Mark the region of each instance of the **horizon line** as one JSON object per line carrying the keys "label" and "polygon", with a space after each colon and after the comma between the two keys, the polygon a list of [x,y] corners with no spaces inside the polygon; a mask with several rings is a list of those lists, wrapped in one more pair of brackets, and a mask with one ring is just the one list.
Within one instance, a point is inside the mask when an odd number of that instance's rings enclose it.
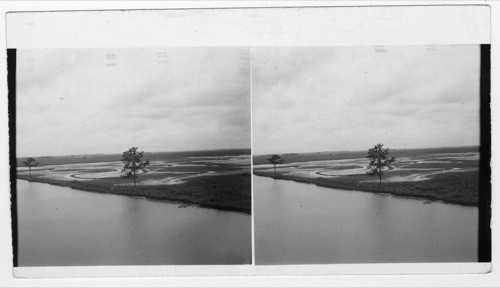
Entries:
{"label": "horizon line", "polygon": [[[367,149],[363,150],[329,150],[319,151],[299,152],[295,152],[275,153],[253,154],[251,155],[254,156],[260,156],[278,154],[278,155],[295,154],[305,154],[316,153],[347,152],[361,152],[367,150]],[[388,148],[391,150],[409,150],[428,149],[436,149],[451,148],[472,147],[476,147],[480,148],[481,144],[473,144],[469,145],[447,146],[422,147],[414,148]]]}
{"label": "horizon line", "polygon": [[[158,151],[144,152],[145,154],[152,153],[172,153],[193,152],[212,151],[235,150],[248,150],[252,151],[251,147],[246,148],[230,148],[208,149],[200,149],[184,150],[162,151]],[[119,153],[92,153],[70,154],[53,155],[31,156],[16,156],[16,159],[32,157],[35,158],[58,157],[84,156],[91,155],[119,155],[124,152]],[[480,147],[480,144],[475,144],[471,145],[447,146],[428,147],[408,148],[390,148],[390,150],[407,150],[430,149],[455,148],[466,147]],[[324,150],[322,151],[296,152],[277,153],[283,155],[290,154],[303,154],[316,153],[349,152],[360,152],[365,150]],[[276,153],[252,154],[251,152],[251,156],[260,156],[278,154]]]}
{"label": "horizon line", "polygon": [[[217,149],[201,149],[185,150],[163,151],[154,151],[148,152],[144,151],[145,154],[152,153],[172,153],[193,152],[212,151],[233,150],[250,150],[251,152],[251,148],[221,148]],[[31,156],[17,156],[16,154],[16,159],[23,158],[33,157],[34,158],[58,157],[82,156],[91,155],[119,155],[123,153],[124,152],[119,152],[117,153],[91,153],[69,154],[53,155]],[[133,146],[131,147],[135,147],[137,146]]]}

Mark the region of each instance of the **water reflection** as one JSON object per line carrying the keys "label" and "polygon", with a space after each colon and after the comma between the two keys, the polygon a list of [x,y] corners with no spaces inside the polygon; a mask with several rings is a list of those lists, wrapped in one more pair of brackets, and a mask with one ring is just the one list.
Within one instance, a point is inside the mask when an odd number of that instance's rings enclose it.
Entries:
{"label": "water reflection", "polygon": [[226,264],[246,264],[251,262],[251,216],[244,214],[194,207],[178,208],[179,204],[168,203],[130,197],[83,192],[68,188],[17,180],[18,228],[18,252],[19,266],[113,265]]}
{"label": "water reflection", "polygon": [[363,192],[339,190],[319,187],[314,185],[254,176],[255,242],[256,264],[297,264],[419,262],[477,262],[477,208],[439,203],[423,204],[424,201]]}

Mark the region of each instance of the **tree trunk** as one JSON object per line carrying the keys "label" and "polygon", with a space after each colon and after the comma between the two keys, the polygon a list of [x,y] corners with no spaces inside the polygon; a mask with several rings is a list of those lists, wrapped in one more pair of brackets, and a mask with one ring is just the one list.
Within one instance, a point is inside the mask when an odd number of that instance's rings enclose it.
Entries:
{"label": "tree trunk", "polygon": [[382,174],[381,170],[379,170],[379,184],[381,184],[381,178]]}
{"label": "tree trunk", "polygon": [[136,174],[134,169],[133,174],[134,188],[136,187]]}
{"label": "tree trunk", "polygon": [[274,164],[274,177],[276,177],[276,164]]}
{"label": "tree trunk", "polygon": [[31,167],[29,167],[30,181],[31,179]]}

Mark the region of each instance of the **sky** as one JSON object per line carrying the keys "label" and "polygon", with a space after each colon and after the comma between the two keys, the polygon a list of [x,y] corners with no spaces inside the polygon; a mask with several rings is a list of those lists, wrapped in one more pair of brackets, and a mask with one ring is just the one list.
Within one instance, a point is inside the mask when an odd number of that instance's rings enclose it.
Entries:
{"label": "sky", "polygon": [[378,143],[394,149],[479,145],[480,63],[480,47],[476,45],[448,46],[363,46],[341,47],[284,47],[252,48],[252,94],[253,154],[260,154],[366,150]]}
{"label": "sky", "polygon": [[250,81],[249,48],[228,48],[106,49],[59,49],[17,50],[16,90],[17,157],[69,155],[103,153],[121,153],[134,145],[147,152],[160,152],[211,149],[250,148]]}

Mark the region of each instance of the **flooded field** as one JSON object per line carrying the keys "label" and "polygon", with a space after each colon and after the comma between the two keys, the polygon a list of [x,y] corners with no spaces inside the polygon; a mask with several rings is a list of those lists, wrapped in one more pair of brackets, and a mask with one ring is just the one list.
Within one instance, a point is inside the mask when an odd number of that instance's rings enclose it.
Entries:
{"label": "flooded field", "polygon": [[396,161],[386,168],[380,185],[378,178],[366,174],[369,161],[363,152],[300,154],[283,154],[285,162],[276,166],[276,175],[273,165],[265,164],[265,156],[259,156],[254,159],[254,174],[288,180],[310,183],[332,188],[388,193],[404,196],[419,197],[459,204],[470,205],[476,205],[478,200],[479,154],[477,148],[470,147],[462,148],[449,148],[409,150],[395,150],[391,155],[395,155]]}
{"label": "flooded field", "polygon": [[120,160],[122,155],[109,155],[82,157],[65,157],[39,158],[40,166],[31,168],[31,177],[28,169],[18,162],[17,170],[19,179],[29,180],[62,186],[67,186],[77,189],[94,192],[134,196],[139,196],[152,199],[179,202],[217,209],[249,213],[251,209],[251,161],[250,150],[226,150],[166,153],[155,153],[145,154],[144,160],[148,159],[150,163],[143,172],[138,173],[137,183],[135,189],[131,179],[125,179],[121,178],[123,164]]}
{"label": "flooded field", "polygon": [[[235,155],[233,156],[202,156],[186,157],[173,162],[166,160],[152,160],[147,168],[145,173],[141,172],[140,179],[136,185],[173,185],[185,183],[191,178],[218,175],[233,175],[250,172],[250,155]],[[31,168],[31,174],[37,177],[57,180],[70,181],[74,180],[79,181],[89,181],[99,179],[120,179],[121,171],[123,164],[120,160],[111,162],[81,163],[50,165]],[[29,175],[29,171],[27,167],[17,167],[18,175]],[[117,183],[114,185],[132,185],[132,183]]]}
{"label": "flooded field", "polygon": [[[385,182],[406,182],[430,180],[435,176],[443,173],[460,172],[469,172],[478,171],[479,163],[479,152],[470,152],[468,153],[444,153],[398,158],[396,163],[394,163],[385,170]],[[276,171],[282,174],[315,178],[321,177],[326,178],[366,175],[369,160],[365,158],[357,158],[355,159],[329,160],[321,161],[299,162],[288,163],[277,166]],[[265,172],[274,172],[273,165],[268,164],[254,165],[254,170]],[[379,181],[378,180],[363,180],[366,181]]]}

